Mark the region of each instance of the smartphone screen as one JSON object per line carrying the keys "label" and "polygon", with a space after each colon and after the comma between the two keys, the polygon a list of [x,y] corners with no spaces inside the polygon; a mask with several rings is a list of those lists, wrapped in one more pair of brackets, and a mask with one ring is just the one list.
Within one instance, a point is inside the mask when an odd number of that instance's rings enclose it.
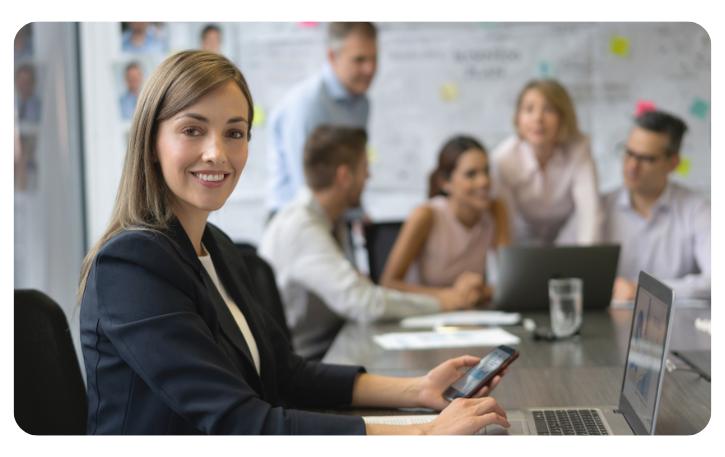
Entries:
{"label": "smartphone screen", "polygon": [[450,400],[461,397],[467,397],[472,394],[479,388],[493,377],[511,358],[515,358],[517,354],[516,350],[507,346],[500,346],[491,352],[459,379],[451,385],[451,387],[444,392],[444,397]]}

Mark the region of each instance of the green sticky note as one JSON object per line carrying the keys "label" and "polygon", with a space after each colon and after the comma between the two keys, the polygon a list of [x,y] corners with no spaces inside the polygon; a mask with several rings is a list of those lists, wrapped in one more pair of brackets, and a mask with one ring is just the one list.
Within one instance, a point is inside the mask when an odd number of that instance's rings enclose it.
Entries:
{"label": "green sticky note", "polygon": [[675,172],[681,176],[685,177],[689,176],[691,167],[691,161],[690,159],[685,157],[681,157],[680,162],[679,164],[675,170]]}
{"label": "green sticky note", "polygon": [[478,24],[481,29],[485,30],[489,30],[494,29],[498,27],[498,24],[494,22],[479,22]]}
{"label": "green sticky note", "polygon": [[612,36],[610,43],[610,51],[614,54],[620,56],[625,57],[629,55],[629,46],[630,44],[628,39],[624,37],[620,36]]}
{"label": "green sticky note", "polygon": [[252,123],[253,126],[259,126],[264,125],[266,118],[265,111],[262,106],[258,104],[254,104],[254,117]]}
{"label": "green sticky note", "polygon": [[453,82],[448,82],[441,85],[440,90],[440,94],[443,101],[448,102],[458,100],[460,96],[459,88],[457,84]]}
{"label": "green sticky note", "polygon": [[539,61],[536,66],[535,73],[537,78],[544,78],[542,79],[551,78],[555,78],[555,66],[553,62],[545,61]]}
{"label": "green sticky note", "polygon": [[705,101],[699,98],[695,98],[692,103],[689,110],[692,115],[701,119],[705,118],[709,109],[709,104]]}

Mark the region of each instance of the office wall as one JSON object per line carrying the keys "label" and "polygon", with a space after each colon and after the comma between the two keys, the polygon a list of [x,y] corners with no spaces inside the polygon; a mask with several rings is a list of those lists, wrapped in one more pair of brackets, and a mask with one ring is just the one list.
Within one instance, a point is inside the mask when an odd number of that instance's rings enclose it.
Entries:
{"label": "office wall", "polygon": [[[371,177],[362,200],[372,220],[403,220],[415,206],[425,200],[428,173],[432,170],[440,146],[452,135],[462,133],[476,136],[490,149],[513,132],[511,121],[517,92],[532,77],[555,77],[569,89],[576,106],[582,131],[591,135],[602,191],[609,191],[621,183],[620,160],[615,153],[616,144],[625,140],[636,110],[652,105],[683,117],[690,128],[683,145],[683,165],[672,177],[710,196],[710,38],[705,30],[693,23],[379,23],[379,68],[370,91],[371,107],[369,154]],[[246,75],[254,97],[256,111],[248,164],[237,188],[225,207],[209,217],[236,240],[256,243],[261,236],[266,215],[263,200],[266,175],[266,118],[290,85],[317,71],[324,61],[325,24],[309,23],[223,23],[223,52],[235,61]],[[119,23],[83,24],[85,90],[87,129],[89,209],[89,240],[96,240],[105,226],[116,191],[129,124],[119,119],[117,105],[119,68],[134,57],[121,52]],[[164,23],[169,52],[198,46],[201,23]],[[166,56],[147,56],[148,67]]]}

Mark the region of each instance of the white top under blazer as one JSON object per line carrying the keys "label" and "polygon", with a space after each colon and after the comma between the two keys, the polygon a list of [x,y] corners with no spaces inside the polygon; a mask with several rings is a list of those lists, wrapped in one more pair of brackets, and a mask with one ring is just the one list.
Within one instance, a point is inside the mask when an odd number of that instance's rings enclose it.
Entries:
{"label": "white top under blazer", "polygon": [[589,136],[583,135],[570,142],[557,146],[552,156],[542,170],[531,145],[516,134],[497,146],[492,153],[492,171],[496,191],[507,207],[512,229],[514,243],[539,245],[564,244],[590,245],[600,241],[601,212],[596,169],[591,153]]}

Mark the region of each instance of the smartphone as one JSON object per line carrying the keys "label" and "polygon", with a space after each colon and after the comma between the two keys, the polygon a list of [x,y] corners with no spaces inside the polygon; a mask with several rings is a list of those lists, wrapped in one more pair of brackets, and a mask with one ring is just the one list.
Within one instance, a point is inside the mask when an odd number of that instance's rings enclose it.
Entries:
{"label": "smartphone", "polygon": [[496,348],[448,388],[443,394],[444,398],[451,401],[457,398],[468,398],[471,396],[498,374],[519,356],[519,352],[515,349],[505,345],[501,345]]}

